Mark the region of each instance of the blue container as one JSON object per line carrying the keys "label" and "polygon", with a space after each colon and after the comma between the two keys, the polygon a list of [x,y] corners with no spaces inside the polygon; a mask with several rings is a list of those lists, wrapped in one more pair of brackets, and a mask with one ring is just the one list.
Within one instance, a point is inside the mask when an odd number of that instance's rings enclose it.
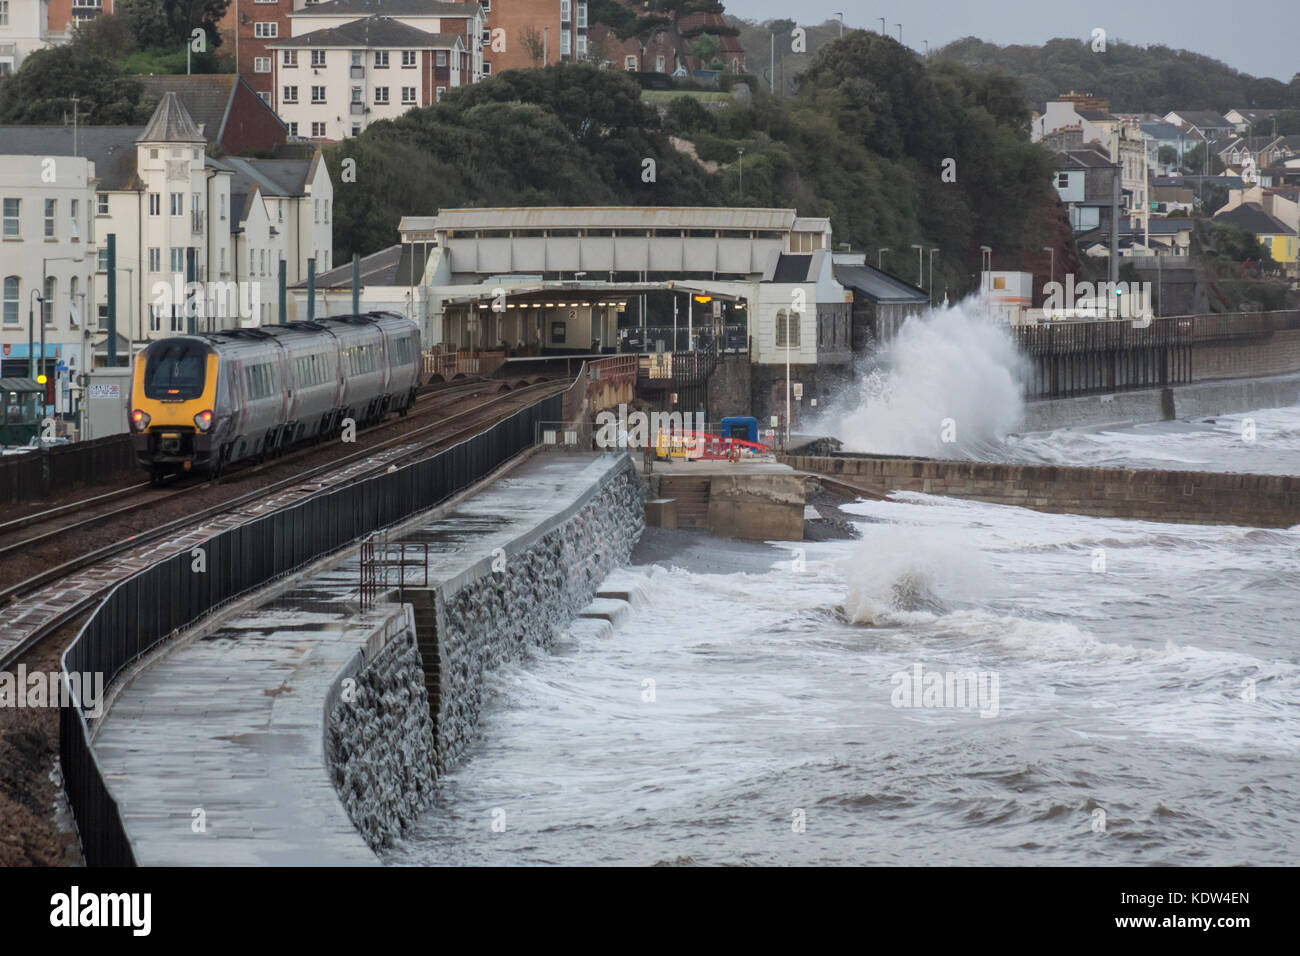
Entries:
{"label": "blue container", "polygon": [[731,416],[722,418],[721,425],[721,438],[736,438],[754,443],[758,442],[758,426],[756,417],[746,416]]}

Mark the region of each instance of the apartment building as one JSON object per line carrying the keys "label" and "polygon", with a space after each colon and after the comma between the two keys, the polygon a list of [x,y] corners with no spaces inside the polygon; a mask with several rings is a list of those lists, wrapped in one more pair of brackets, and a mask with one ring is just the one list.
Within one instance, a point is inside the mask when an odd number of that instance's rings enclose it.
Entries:
{"label": "apartment building", "polygon": [[70,155],[48,155],[42,151],[16,153],[7,144],[0,158],[0,377],[48,376],[45,405],[58,411],[71,412],[70,380],[88,367],[92,323],[87,320],[88,303],[93,307],[93,281],[96,267],[94,202],[97,183],[95,165],[87,158]]}
{"label": "apartment building", "polygon": [[476,2],[443,2],[439,0],[331,0],[319,3],[305,3],[295,0],[299,7],[289,15],[290,35],[296,38],[315,31],[338,28],[358,20],[376,17],[389,18],[430,35],[459,36],[469,59],[465,82],[477,82],[492,69],[485,61],[489,39],[487,5]]}
{"label": "apartment building", "polygon": [[16,72],[27,55],[39,49],[67,41],[76,25],[104,13],[113,13],[114,0],[0,0],[0,75]]}
{"label": "apartment building", "polygon": [[484,56],[491,74],[511,69],[526,69],[565,61],[586,59],[588,52],[588,12],[586,0],[497,0],[494,8],[490,2],[484,5],[489,18],[486,27]]}
{"label": "apartment building", "polygon": [[471,71],[470,53],[459,34],[429,33],[389,17],[370,17],[299,35],[270,45],[275,54],[275,108],[293,136],[335,141],[358,135],[374,121],[394,118],[405,111],[439,101],[446,91],[467,82]]}

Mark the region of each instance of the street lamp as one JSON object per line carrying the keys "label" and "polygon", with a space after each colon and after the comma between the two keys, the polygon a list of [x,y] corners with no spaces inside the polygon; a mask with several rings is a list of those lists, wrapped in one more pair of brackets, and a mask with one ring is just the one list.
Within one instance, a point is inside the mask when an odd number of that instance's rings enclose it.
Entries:
{"label": "street lamp", "polygon": [[923,244],[912,244],[912,247],[918,251],[918,286],[924,286],[924,275],[923,258],[924,248]]}
{"label": "street lamp", "polygon": [[1054,284],[1054,246],[1043,247],[1043,251],[1048,251],[1050,255],[1049,264],[1049,273],[1050,277],[1049,282]]}
{"label": "street lamp", "polygon": [[992,247],[985,245],[980,245],[981,257],[981,291],[987,291],[985,288],[986,278],[991,271],[991,261]]}
{"label": "street lamp", "polygon": [[[29,321],[28,338],[29,378],[36,380],[38,367],[34,347],[34,301],[39,300],[42,304],[42,321],[43,313],[44,298],[40,289],[32,288],[29,297]],[[44,344],[42,331],[41,357],[43,358]]]}
{"label": "street lamp", "polygon": [[902,44],[902,25],[903,24],[899,23],[895,25],[898,29],[898,33],[899,43]]}
{"label": "street lamp", "polygon": [[743,156],[745,151],[743,147],[737,147],[738,157],[738,165],[739,185],[738,190],[741,197],[743,197]]}
{"label": "street lamp", "polygon": [[928,44],[928,39],[923,41],[924,46],[925,48],[924,55],[927,59],[929,55]]}
{"label": "street lamp", "polygon": [[842,38],[844,33],[844,16],[842,12],[836,12],[835,14],[839,19],[839,37]]}
{"label": "street lamp", "polygon": [[886,22],[884,17],[879,17],[882,27],[881,32],[884,36],[886,32]]}
{"label": "street lamp", "polygon": [[882,247],[878,249],[878,259],[877,268],[880,269],[882,268],[881,264],[883,252],[891,251],[889,247]]}
{"label": "street lamp", "polygon": [[932,308],[934,304],[933,288],[933,256],[935,252],[940,251],[938,247],[934,247],[929,250],[929,284],[930,304]]}

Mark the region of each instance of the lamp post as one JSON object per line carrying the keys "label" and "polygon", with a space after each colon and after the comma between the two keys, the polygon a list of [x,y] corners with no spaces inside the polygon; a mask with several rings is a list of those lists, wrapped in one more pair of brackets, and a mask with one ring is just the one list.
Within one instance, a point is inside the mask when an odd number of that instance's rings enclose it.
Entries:
{"label": "lamp post", "polygon": [[743,156],[745,151],[743,147],[737,147],[738,157],[738,167],[739,183],[738,190],[741,197],[743,197]]}
{"label": "lamp post", "polygon": [[897,22],[896,26],[898,29],[898,35],[899,43],[902,44],[902,24]]}
{"label": "lamp post", "polygon": [[[29,378],[36,380],[38,367],[34,347],[34,301],[39,300],[44,304],[43,296],[40,289],[34,288],[30,291],[29,300],[28,355],[29,359]],[[43,357],[43,340],[42,342],[42,359]]]}
{"label": "lamp post", "polygon": [[924,273],[923,260],[924,248],[923,244],[912,244],[912,247],[918,251],[918,286],[924,286]]}
{"label": "lamp post", "polygon": [[883,252],[891,251],[889,247],[882,247],[878,249],[878,257],[877,268],[880,269],[882,268],[881,264]]}
{"label": "lamp post", "polygon": [[878,17],[882,25],[881,32],[883,36],[886,32],[886,22],[884,17]]}
{"label": "lamp post", "polygon": [[928,44],[928,39],[923,40],[924,48],[924,55],[927,59],[929,55]]}
{"label": "lamp post", "polygon": [[939,251],[939,247],[934,247],[929,250],[929,286],[930,304],[932,308],[934,304],[933,287],[933,256],[935,252]]}
{"label": "lamp post", "polygon": [[1054,247],[1049,246],[1043,248],[1044,251],[1048,251],[1050,256],[1049,261],[1049,283],[1054,283]]}
{"label": "lamp post", "polygon": [[839,19],[839,37],[842,38],[844,34],[844,16],[843,12],[836,12],[835,14]]}

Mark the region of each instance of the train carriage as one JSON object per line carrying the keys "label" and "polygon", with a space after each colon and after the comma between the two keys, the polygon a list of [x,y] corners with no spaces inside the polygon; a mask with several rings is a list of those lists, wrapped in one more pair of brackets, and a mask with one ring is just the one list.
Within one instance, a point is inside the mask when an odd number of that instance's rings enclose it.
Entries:
{"label": "train carriage", "polygon": [[175,336],[154,342],[137,357],[132,386],[131,424],[138,461],[156,480],[171,472],[196,470],[217,474],[230,463],[277,454],[292,443],[336,435],[349,417],[359,424],[374,423],[393,410],[405,414],[418,389],[420,356],[418,331],[411,321],[392,312],[360,315],[199,335]]}

